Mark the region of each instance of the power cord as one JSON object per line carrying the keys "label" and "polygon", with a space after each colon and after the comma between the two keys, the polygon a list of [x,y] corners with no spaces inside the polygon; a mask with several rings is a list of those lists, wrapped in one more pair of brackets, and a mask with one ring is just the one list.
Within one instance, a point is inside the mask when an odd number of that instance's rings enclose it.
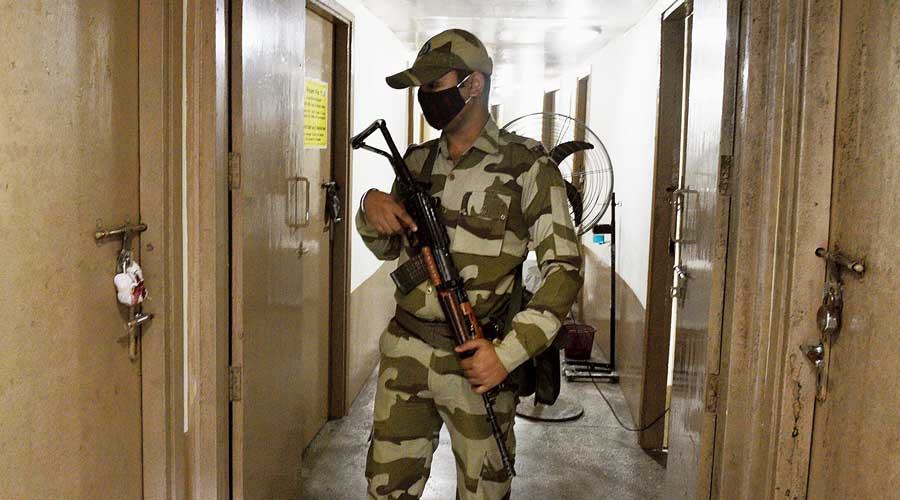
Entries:
{"label": "power cord", "polygon": [[662,413],[646,426],[639,428],[632,428],[625,425],[616,413],[612,405],[607,397],[600,388],[596,381],[591,377],[591,381],[598,392],[612,413],[614,417],[620,426],[627,431],[636,432],[644,431],[652,427],[657,423],[670,411],[670,407],[666,408]]}
{"label": "power cord", "polygon": [[[597,383],[595,379],[591,377],[591,381],[598,392],[601,396],[620,426],[624,429],[631,432],[642,432],[652,427],[657,423],[670,411],[670,407],[668,407],[657,417],[645,427],[637,428],[631,428],[624,424],[615,411],[612,405]],[[574,313],[571,308],[568,316],[571,321],[571,324],[576,324]]]}

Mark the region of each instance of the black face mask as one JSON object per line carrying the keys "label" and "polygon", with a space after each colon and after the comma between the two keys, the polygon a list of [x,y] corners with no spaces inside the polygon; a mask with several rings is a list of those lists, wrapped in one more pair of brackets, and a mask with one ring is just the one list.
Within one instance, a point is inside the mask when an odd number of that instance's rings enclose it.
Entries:
{"label": "black face mask", "polygon": [[445,127],[460,113],[467,103],[468,99],[464,100],[460,92],[459,87],[472,75],[469,75],[454,87],[435,92],[423,92],[420,88],[418,92],[418,99],[425,118],[429,125],[437,130],[441,130]]}

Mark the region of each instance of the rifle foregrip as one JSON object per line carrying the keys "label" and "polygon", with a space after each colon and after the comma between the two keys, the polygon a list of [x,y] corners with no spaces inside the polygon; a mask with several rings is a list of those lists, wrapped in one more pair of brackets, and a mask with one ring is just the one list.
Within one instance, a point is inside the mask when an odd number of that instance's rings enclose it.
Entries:
{"label": "rifle foregrip", "polygon": [[475,316],[474,311],[470,302],[466,302],[461,305],[463,314],[467,317],[471,326],[472,331],[474,334],[474,338],[479,339],[484,337],[483,331],[480,324]]}
{"label": "rifle foregrip", "polygon": [[436,288],[443,283],[435,261],[433,253],[429,247],[423,247],[420,252],[424,257],[425,264],[429,274],[429,277]]}

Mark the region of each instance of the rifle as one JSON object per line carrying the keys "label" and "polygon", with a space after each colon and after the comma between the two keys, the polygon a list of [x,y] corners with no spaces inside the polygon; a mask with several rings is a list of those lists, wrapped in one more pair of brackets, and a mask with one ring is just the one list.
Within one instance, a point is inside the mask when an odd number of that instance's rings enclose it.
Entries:
{"label": "rifle", "polygon": [[[402,293],[408,293],[425,279],[430,279],[438,293],[439,303],[454,337],[455,342],[460,345],[470,340],[485,337],[463,286],[463,281],[451,257],[449,236],[446,229],[437,216],[440,200],[428,194],[429,184],[416,181],[396,147],[383,119],[378,119],[351,140],[352,149],[364,149],[386,157],[391,164],[396,176],[397,192],[404,207],[416,223],[417,231],[405,231],[406,238],[416,255],[390,275]],[[493,401],[497,393],[495,389],[482,395],[488,420],[501,455],[503,465],[510,478],[516,475],[493,408]],[[381,131],[391,153],[366,145],[364,140],[377,130]],[[460,357],[467,357],[472,353],[466,353]]]}

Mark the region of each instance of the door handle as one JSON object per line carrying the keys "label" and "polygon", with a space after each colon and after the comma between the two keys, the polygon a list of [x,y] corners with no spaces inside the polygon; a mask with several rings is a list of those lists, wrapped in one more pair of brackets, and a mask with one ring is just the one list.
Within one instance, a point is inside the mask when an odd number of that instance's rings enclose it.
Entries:
{"label": "door handle", "polygon": [[672,214],[672,222],[670,226],[670,240],[674,243],[693,243],[695,234],[689,237],[685,236],[686,228],[685,224],[687,219],[689,196],[698,196],[700,193],[689,186],[684,188],[671,188],[666,190],[671,193],[671,199],[670,203],[673,207]]}
{"label": "door handle", "polygon": [[304,242],[301,242],[300,246],[298,247],[297,254],[298,259],[301,259],[302,257],[310,252],[309,248],[306,246]]}
{"label": "door handle", "polygon": [[342,222],[342,202],[339,185],[334,181],[329,181],[321,184],[321,188],[325,189],[326,205],[326,225],[329,226]]}
{"label": "door handle", "polygon": [[[288,193],[286,207],[286,223],[288,227],[294,228],[307,227],[310,221],[310,182],[308,178],[299,176],[287,178],[288,186]],[[300,184],[305,184],[305,208],[301,217],[300,204]]]}

